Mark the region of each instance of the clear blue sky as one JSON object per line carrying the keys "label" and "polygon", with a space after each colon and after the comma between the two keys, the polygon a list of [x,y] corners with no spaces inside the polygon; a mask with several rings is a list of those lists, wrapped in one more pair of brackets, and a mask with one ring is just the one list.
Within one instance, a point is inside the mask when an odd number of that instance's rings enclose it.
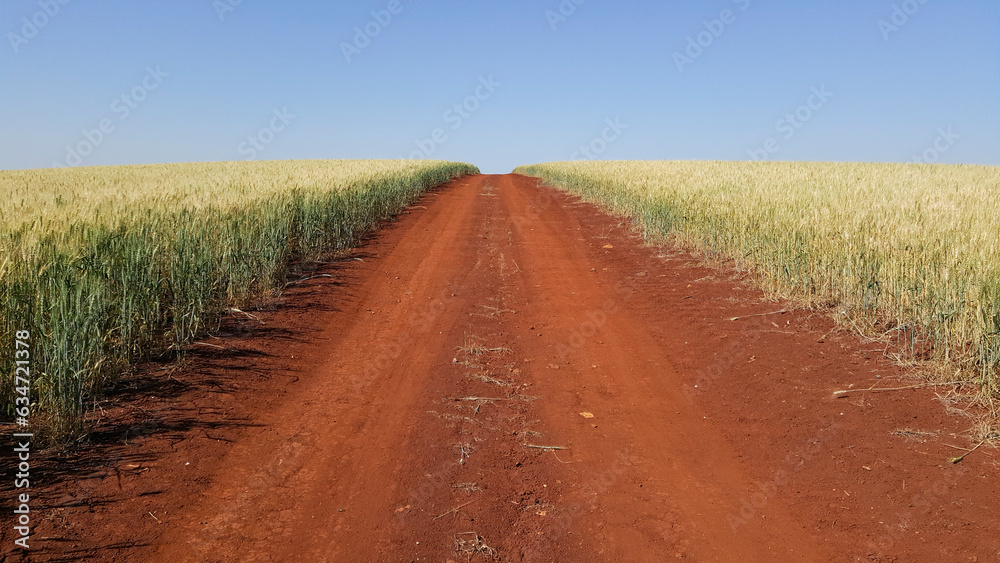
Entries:
{"label": "clear blue sky", "polygon": [[[418,151],[436,158],[472,162],[487,172],[509,172],[515,165],[575,158],[628,159],[749,159],[752,153],[777,160],[903,161],[918,157],[940,162],[1000,165],[1000,2],[985,0],[719,0],[704,1],[552,0],[489,2],[482,0],[371,0],[346,2],[238,0],[153,2],[130,0],[4,0],[0,6],[0,125],[0,169],[157,162],[313,158],[401,158]],[[608,128],[616,119],[626,127]]]}

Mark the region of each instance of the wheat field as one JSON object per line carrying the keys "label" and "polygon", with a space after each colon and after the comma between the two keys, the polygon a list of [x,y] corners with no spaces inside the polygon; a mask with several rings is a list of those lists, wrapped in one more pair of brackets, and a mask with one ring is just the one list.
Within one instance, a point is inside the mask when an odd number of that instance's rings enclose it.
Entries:
{"label": "wheat field", "polygon": [[739,267],[749,270],[770,296],[803,300],[807,306],[833,306],[843,322],[859,327],[867,336],[892,341],[907,359],[939,359],[953,378],[958,370],[973,374],[994,398],[1000,390],[997,369],[1000,358],[1000,167],[953,165],[836,163],[647,161],[594,162],[580,161],[520,166],[515,172],[536,177],[637,220],[648,239],[674,241],[718,258],[734,260]]}
{"label": "wheat field", "polygon": [[[351,247],[361,235],[403,209],[428,188],[464,174],[479,173],[473,165],[440,161],[305,161],[237,162],[75,168],[44,170],[0,171],[0,328],[5,335],[31,331],[32,414],[42,416],[52,433],[66,436],[80,431],[86,402],[133,363],[171,349],[181,351],[198,335],[215,327],[225,310],[247,306],[283,288],[289,264]],[[0,362],[0,397],[8,415],[13,411],[14,361],[6,356]]]}

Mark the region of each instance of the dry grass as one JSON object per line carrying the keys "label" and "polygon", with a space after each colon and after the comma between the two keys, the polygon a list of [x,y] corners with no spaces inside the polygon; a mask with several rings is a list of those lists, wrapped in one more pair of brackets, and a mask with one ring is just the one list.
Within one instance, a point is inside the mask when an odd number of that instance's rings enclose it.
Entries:
{"label": "dry grass", "polygon": [[514,387],[514,382],[499,379],[487,373],[478,374],[474,373],[466,373],[467,378],[494,385],[501,387]]}
{"label": "dry grass", "polygon": [[[490,348],[483,344],[480,338],[474,335],[465,335],[463,346],[456,346],[456,349],[464,354],[463,366],[474,368],[482,368],[478,363],[478,359],[488,354],[495,353],[501,354],[510,353],[510,349],[503,347],[496,347]],[[456,363],[458,358],[455,358]]]}
{"label": "dry grass", "polygon": [[892,435],[899,436],[909,441],[923,443],[931,439],[938,437],[940,433],[917,430],[909,428],[905,428],[896,430],[891,433]]}
{"label": "dry grass", "polygon": [[979,417],[974,423],[970,431],[970,436],[973,441],[989,443],[995,447],[1000,441],[1000,425],[994,417]]}
{"label": "dry grass", "polygon": [[486,544],[481,536],[479,536],[477,532],[471,531],[455,535],[455,553],[465,555],[470,562],[473,556],[480,555],[493,560],[501,560],[496,550]]}
{"label": "dry grass", "polygon": [[452,487],[457,490],[461,490],[470,493],[479,492],[482,490],[476,482],[465,482],[454,484]]}
{"label": "dry grass", "polygon": [[[477,315],[489,318],[495,318],[500,316],[505,313],[515,314],[516,311],[506,308],[502,300],[495,298],[489,299],[497,304],[495,305],[480,305],[480,307],[486,310],[486,313],[480,313]],[[500,269],[503,269],[503,263],[501,260],[500,265]]]}

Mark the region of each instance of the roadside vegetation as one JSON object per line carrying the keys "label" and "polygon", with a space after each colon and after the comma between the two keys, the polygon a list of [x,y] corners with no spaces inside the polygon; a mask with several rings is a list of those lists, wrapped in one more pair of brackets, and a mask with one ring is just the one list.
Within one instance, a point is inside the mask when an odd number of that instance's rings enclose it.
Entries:
{"label": "roadside vegetation", "polygon": [[133,363],[171,351],[182,352],[198,334],[213,330],[225,312],[247,306],[273,295],[283,287],[290,264],[350,248],[366,233],[413,202],[423,191],[461,175],[479,172],[473,165],[440,161],[318,161],[232,162],[0,171],[0,332],[6,339],[0,357],[0,400],[8,417],[14,415],[15,334],[30,333],[31,415],[53,439],[63,440],[82,435],[86,404]]}
{"label": "roadside vegetation", "polygon": [[832,307],[840,321],[866,335],[888,343],[900,361],[930,361],[940,381],[974,379],[984,391],[983,398],[996,409],[1000,383],[1000,167],[953,165],[832,163],[651,161],[589,162],[550,163],[519,167],[515,172],[532,176],[635,219],[648,239],[661,242],[671,240],[750,271],[768,295],[796,300],[810,307]]}

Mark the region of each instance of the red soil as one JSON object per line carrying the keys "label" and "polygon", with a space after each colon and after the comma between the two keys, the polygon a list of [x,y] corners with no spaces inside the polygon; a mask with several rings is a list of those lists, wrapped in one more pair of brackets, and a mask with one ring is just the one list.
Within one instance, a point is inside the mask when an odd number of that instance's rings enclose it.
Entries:
{"label": "red soil", "polygon": [[[800,311],[730,319],[785,309],[785,304],[764,301],[746,279],[682,252],[645,247],[624,221],[527,178],[509,175],[466,177],[434,191],[345,260],[322,267],[320,276],[293,286],[269,309],[226,321],[222,334],[199,345],[182,371],[145,373],[129,380],[106,401],[91,444],[57,456],[40,452],[33,492],[36,526],[29,555],[13,548],[10,526],[3,526],[3,560],[232,561],[612,561],[995,561],[1000,557],[996,450],[981,448],[956,466],[947,462],[970,442],[959,435],[972,425],[925,389],[833,397],[833,390],[909,384],[878,348],[836,328],[825,314]],[[908,437],[895,433],[906,428],[934,434]]]}

